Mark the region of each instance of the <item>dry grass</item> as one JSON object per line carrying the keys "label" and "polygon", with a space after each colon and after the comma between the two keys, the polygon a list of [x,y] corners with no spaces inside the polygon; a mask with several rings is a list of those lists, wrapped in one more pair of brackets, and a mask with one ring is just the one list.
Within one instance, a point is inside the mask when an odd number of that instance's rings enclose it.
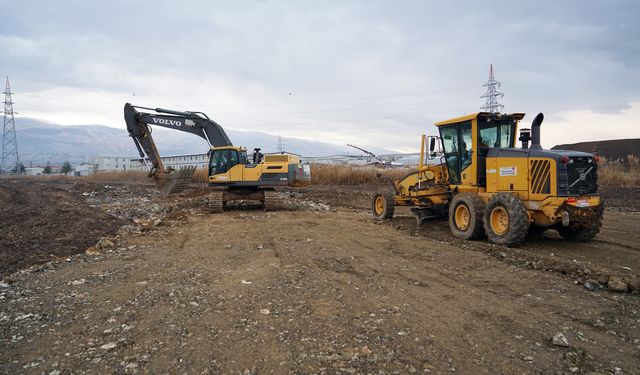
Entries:
{"label": "dry grass", "polygon": [[628,187],[636,187],[640,186],[640,158],[629,154],[626,161],[616,160],[610,160],[602,159],[598,166],[598,183],[603,186]]}
{"label": "dry grass", "polygon": [[379,174],[392,180],[396,180],[402,177],[411,171],[411,169],[405,168],[381,169],[368,166],[330,165],[313,163],[311,166],[311,174],[312,184],[317,185],[381,185],[389,183],[376,176]]}
{"label": "dry grass", "polygon": [[[317,164],[313,163],[311,167],[312,184],[319,185],[380,185],[386,183],[376,176],[378,173],[393,180],[398,179],[407,174],[411,170],[406,168],[382,169],[371,167],[362,167],[343,165],[335,165]],[[195,183],[205,183],[208,181],[207,174],[208,172],[206,168],[198,168],[194,174],[192,181]]]}
{"label": "dry grass", "polygon": [[206,168],[197,168],[192,177],[192,182],[197,183],[207,183],[208,181],[208,169]]}
{"label": "dry grass", "polygon": [[[312,185],[385,185],[386,181],[376,176],[379,174],[392,180],[398,180],[412,170],[408,168],[381,169],[369,166],[329,165],[311,163]],[[630,187],[640,187],[640,158],[629,155],[626,161],[602,159],[598,166],[598,181],[601,186]],[[87,177],[70,177],[59,175],[25,177],[35,179],[77,179],[100,183],[118,182],[127,183],[152,183],[153,179],[147,177],[147,173],[143,171],[132,171],[120,172],[113,171],[109,172],[99,172]],[[192,181],[196,183],[207,183],[207,168],[198,168],[194,173]]]}

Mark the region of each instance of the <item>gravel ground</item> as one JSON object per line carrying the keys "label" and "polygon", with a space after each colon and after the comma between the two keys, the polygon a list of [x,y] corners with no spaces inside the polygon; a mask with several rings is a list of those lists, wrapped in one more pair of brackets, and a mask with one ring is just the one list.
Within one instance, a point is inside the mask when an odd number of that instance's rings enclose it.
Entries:
{"label": "gravel ground", "polygon": [[57,187],[81,198],[92,210],[121,221],[119,229],[106,236],[93,238],[85,251],[38,264],[6,276],[0,284],[0,372],[41,374],[92,373],[205,373],[217,374],[346,373],[640,373],[639,295],[635,290],[640,264],[637,242],[640,217],[635,210],[610,208],[599,241],[580,246],[560,240],[552,232],[515,250],[493,246],[484,241],[464,242],[452,238],[444,222],[430,222],[418,228],[408,212],[399,211],[397,217],[383,224],[372,222],[368,209],[371,187],[307,188],[288,194],[292,210],[266,213],[252,206],[236,205],[223,214],[211,215],[204,210],[206,196],[196,192],[169,198],[155,196],[151,188],[138,186],[76,184]]}

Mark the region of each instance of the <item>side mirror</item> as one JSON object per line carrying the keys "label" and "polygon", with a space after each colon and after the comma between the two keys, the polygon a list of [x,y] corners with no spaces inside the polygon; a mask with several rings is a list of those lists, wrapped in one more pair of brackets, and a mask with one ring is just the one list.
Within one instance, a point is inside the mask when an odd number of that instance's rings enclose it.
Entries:
{"label": "side mirror", "polygon": [[429,153],[433,153],[435,149],[435,144],[436,138],[431,138],[430,141],[429,149]]}

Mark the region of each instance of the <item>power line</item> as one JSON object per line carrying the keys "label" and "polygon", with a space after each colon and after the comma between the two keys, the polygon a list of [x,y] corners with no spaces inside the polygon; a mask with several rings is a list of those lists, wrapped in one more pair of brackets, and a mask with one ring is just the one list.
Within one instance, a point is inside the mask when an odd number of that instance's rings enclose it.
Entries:
{"label": "power line", "polygon": [[[329,103],[336,102],[355,101],[374,100],[394,98],[403,97],[414,96],[418,96],[436,93],[463,90],[482,87],[475,84],[475,86],[471,86],[455,88],[436,90],[411,93],[381,96],[368,97],[350,98],[336,99],[324,100],[301,102],[278,103],[266,104],[249,104],[252,106],[267,106],[290,105],[308,104]],[[222,106],[241,106],[239,105],[219,105]]]}
{"label": "power line", "polygon": [[425,113],[406,115],[396,116],[374,117],[350,119],[339,119],[319,121],[309,122],[303,122],[299,121],[291,122],[269,122],[245,124],[233,124],[234,126],[243,127],[253,127],[261,125],[318,125],[336,123],[344,123],[368,121],[385,120],[394,120],[406,118],[422,117],[426,117],[438,114],[447,113],[461,113],[465,114],[474,112],[474,108],[460,108],[456,109],[449,109],[440,111]]}
{"label": "power line", "polygon": [[[468,100],[476,98],[475,96],[471,96],[467,97],[449,99],[429,101],[425,101],[410,103],[395,104],[358,107],[337,108],[327,109],[304,110],[300,111],[286,111],[264,112],[229,112],[207,111],[205,107],[199,109],[204,110],[211,116],[230,116],[239,115],[246,117],[276,115],[299,114],[329,113],[332,112],[344,112],[364,110],[380,109],[404,107],[430,104],[434,104],[451,102]],[[110,113],[112,111],[105,108],[101,108],[97,110],[104,113]]]}
{"label": "power line", "polygon": [[467,97],[443,100],[399,104],[362,107],[341,108],[335,109],[312,110],[298,111],[267,112],[258,113],[234,112],[215,112],[215,114],[222,115],[247,114],[252,116],[255,115],[265,115],[288,114],[300,114],[315,113],[338,112],[375,109],[399,107],[442,103],[456,101],[475,99],[477,97],[473,96],[474,97]]}
{"label": "power line", "polygon": [[[391,95],[347,98],[322,100],[294,102],[264,103],[230,104],[215,104],[216,107],[240,107],[273,106],[304,105],[311,104],[332,103],[354,101],[361,101],[387,99],[425,95],[446,92],[474,89],[480,88],[481,86],[476,85],[471,86],[443,89],[426,91]],[[75,101],[101,103],[111,102],[112,101],[60,96],[59,95],[53,96],[24,93],[22,97],[30,97],[39,99],[58,100],[67,101],[71,100]],[[201,105],[192,103],[187,104],[181,103],[174,103],[170,105],[182,106]],[[206,97],[200,97],[196,96],[195,98],[212,100]],[[212,105],[207,103],[206,105]]]}

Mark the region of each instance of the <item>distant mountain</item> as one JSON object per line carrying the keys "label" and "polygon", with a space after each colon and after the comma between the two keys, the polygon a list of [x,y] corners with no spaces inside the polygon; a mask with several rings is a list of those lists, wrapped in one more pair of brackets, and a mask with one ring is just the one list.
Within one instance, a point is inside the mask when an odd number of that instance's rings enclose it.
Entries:
{"label": "distant mountain", "polygon": [[640,158],[640,138],[630,139],[608,140],[601,141],[583,142],[571,144],[563,144],[555,146],[551,149],[582,151],[592,153],[611,160],[626,160],[628,155],[633,155]]}
{"label": "distant mountain", "polygon": [[[20,159],[27,167],[31,162],[35,165],[50,162],[55,164],[67,161],[74,163],[91,160],[95,155],[116,156],[138,156],[137,151],[132,140],[125,129],[115,128],[99,125],[81,125],[65,126],[29,118],[16,118],[16,131]],[[162,156],[201,153],[207,152],[207,143],[199,137],[177,131],[155,127],[152,134]],[[307,156],[328,156],[340,154],[360,155],[359,151],[344,146],[298,138],[282,137],[285,151]],[[278,136],[265,133],[233,130],[225,129],[233,144],[245,146],[249,151],[258,146],[265,152],[277,152]],[[372,147],[362,146],[376,153],[389,153],[392,151]]]}

